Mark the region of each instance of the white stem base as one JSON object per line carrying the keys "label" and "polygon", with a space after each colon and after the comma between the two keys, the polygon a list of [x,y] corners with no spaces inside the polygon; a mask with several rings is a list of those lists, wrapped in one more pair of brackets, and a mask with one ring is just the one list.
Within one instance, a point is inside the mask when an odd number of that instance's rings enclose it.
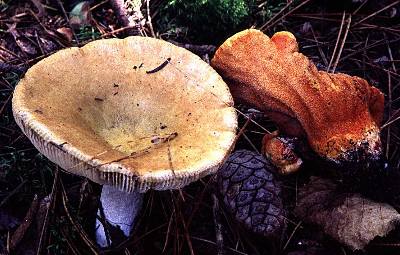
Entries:
{"label": "white stem base", "polygon": [[[143,194],[135,192],[133,193],[128,193],[121,191],[114,187],[108,185],[104,185],[102,191],[100,200],[103,210],[105,219],[112,225],[121,229],[121,230],[125,236],[129,236],[136,222],[136,219],[142,207],[143,198]],[[96,223],[96,239],[99,246],[103,247],[107,247],[108,243],[104,228],[100,221],[97,218]],[[100,218],[100,208],[97,213]]]}

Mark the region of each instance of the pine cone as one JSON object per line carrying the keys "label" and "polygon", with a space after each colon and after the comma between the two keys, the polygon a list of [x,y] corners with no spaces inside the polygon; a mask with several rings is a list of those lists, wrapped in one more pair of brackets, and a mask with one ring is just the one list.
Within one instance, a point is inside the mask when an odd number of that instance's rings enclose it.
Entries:
{"label": "pine cone", "polygon": [[245,150],[240,150],[233,153],[219,171],[217,175],[218,187],[224,205],[237,221],[243,225],[246,229],[269,238],[279,239],[286,227],[285,216],[285,212],[281,198],[281,190],[280,185],[275,178],[274,167],[261,156],[253,152]]}

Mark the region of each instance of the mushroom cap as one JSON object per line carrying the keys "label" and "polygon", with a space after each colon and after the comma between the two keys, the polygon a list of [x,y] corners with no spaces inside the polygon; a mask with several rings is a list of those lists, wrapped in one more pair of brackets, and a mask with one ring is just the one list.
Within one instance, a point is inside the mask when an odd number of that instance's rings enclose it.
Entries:
{"label": "mushroom cap", "polygon": [[292,147],[291,142],[285,139],[278,136],[278,132],[276,131],[272,133],[264,135],[262,142],[262,154],[266,156],[266,158],[270,160],[278,170],[279,174],[288,174],[298,171],[302,164],[302,159],[297,156]]}
{"label": "mushroom cap", "polygon": [[149,189],[163,190],[182,187],[204,176],[215,172],[233,145],[236,133],[237,119],[229,89],[220,76],[207,64],[197,56],[186,50],[161,40],[142,37],[129,37],[125,39],[107,39],[92,42],[81,48],[74,47],[62,50],[44,59],[30,68],[16,87],[12,101],[14,118],[24,133],[39,151],[66,171],[86,177],[98,183],[112,185],[126,192],[138,191],[143,192]]}
{"label": "mushroom cap", "polygon": [[295,36],[289,32],[278,32],[271,39],[260,30],[250,29],[238,33],[226,40],[217,50],[211,64],[224,78],[227,82],[235,99],[239,102],[245,103],[264,111],[277,125],[282,132],[290,136],[306,137],[311,147],[318,155],[335,162],[360,162],[366,159],[376,160],[382,155],[382,148],[379,133],[379,126],[383,116],[384,102],[384,96],[380,91],[361,78],[340,73],[329,73],[317,70],[316,66],[305,56],[298,52],[298,47]]}

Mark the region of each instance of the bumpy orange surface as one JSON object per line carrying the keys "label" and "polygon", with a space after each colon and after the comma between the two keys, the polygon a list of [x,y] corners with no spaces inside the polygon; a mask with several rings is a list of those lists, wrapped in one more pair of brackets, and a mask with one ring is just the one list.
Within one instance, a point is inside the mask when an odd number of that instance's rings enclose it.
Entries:
{"label": "bumpy orange surface", "polygon": [[230,87],[235,100],[257,108],[267,113],[271,119],[275,121],[281,132],[291,136],[306,137],[313,150],[323,157],[337,162],[345,160],[355,161],[378,158],[381,153],[381,144],[379,136],[379,126],[383,115],[384,95],[377,89],[369,85],[364,79],[339,73],[334,74],[323,71],[318,71],[315,65],[305,56],[298,52],[298,45],[294,36],[288,32],[278,32],[271,39],[259,30],[250,29],[241,32],[231,37],[220,46],[211,62],[212,66],[222,75]]}

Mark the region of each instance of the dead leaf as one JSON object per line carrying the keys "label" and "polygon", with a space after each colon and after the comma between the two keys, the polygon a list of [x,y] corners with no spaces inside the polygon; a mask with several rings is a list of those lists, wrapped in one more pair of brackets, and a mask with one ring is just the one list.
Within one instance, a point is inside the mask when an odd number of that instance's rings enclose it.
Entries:
{"label": "dead leaf", "polygon": [[88,3],[86,0],[75,5],[71,12],[69,16],[70,22],[71,27],[75,28],[79,28],[83,26],[87,26],[91,24],[92,19],[91,14],[89,1]]}
{"label": "dead leaf", "polygon": [[390,61],[388,57],[387,56],[384,56],[380,57],[374,60],[373,62],[377,64],[385,64],[389,62]]}
{"label": "dead leaf", "polygon": [[37,51],[34,45],[27,39],[18,32],[16,28],[16,23],[15,23],[11,25],[8,25],[8,30],[7,30],[13,37],[16,43],[23,53],[25,53],[29,55],[33,55],[37,54]]}
{"label": "dead leaf", "polygon": [[378,236],[384,236],[394,229],[400,221],[400,215],[394,208],[387,204],[378,203],[365,198],[358,194],[344,193],[338,191],[336,186],[332,181],[316,177],[312,177],[310,183],[304,187],[300,188],[298,204],[295,209],[295,214],[307,222],[320,226],[324,232],[353,250],[363,250],[368,243]]}
{"label": "dead leaf", "polygon": [[309,22],[303,22],[305,23],[301,26],[300,31],[300,33],[304,34],[308,34],[311,31],[312,27],[311,23]]}
{"label": "dead leaf", "polygon": [[44,38],[42,37],[38,39],[40,40],[40,42],[45,53],[50,53],[55,51],[59,48],[57,44],[56,44],[52,41]]}
{"label": "dead leaf", "polygon": [[46,13],[45,9],[43,5],[40,0],[31,0],[31,1],[37,9],[38,11],[38,13],[36,13],[36,16],[40,18],[44,16]]}
{"label": "dead leaf", "polygon": [[65,39],[70,43],[71,43],[73,38],[73,34],[71,29],[66,27],[62,27],[55,30],[60,34],[61,34],[64,39]]}
{"label": "dead leaf", "polygon": [[396,8],[394,7],[393,6],[390,10],[389,18],[390,17],[391,18],[395,18],[398,12]]}

